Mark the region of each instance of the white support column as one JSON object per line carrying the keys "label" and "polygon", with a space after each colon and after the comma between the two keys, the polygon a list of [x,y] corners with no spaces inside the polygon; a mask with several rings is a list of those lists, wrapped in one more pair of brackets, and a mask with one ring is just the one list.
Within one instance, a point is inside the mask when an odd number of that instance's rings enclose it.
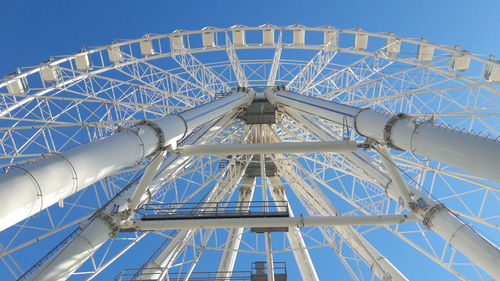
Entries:
{"label": "white support column", "polygon": [[399,203],[405,208],[410,209],[411,204],[416,204],[415,199],[410,189],[404,180],[385,145],[379,145],[375,146],[378,153],[379,152],[382,161],[388,173],[391,177],[392,182],[398,190],[401,199]]}
{"label": "white support column", "polygon": [[[224,248],[219,264],[217,272],[217,278],[223,279],[224,278],[230,278],[232,274],[231,273],[233,270],[241,240],[244,228],[231,228],[228,233]],[[238,202],[247,202],[252,200],[255,187],[255,178],[250,178],[244,177],[239,190],[239,195]],[[250,204],[246,203],[239,203],[238,206],[239,210],[244,211],[248,210]]]}
{"label": "white support column", "polygon": [[137,278],[139,280],[155,280],[160,278],[165,268],[169,268],[173,263],[187,243],[191,240],[196,231],[192,229],[186,229],[178,232],[175,236],[153,261],[147,264],[144,269]]}
{"label": "white support column", "polygon": [[[500,277],[500,250],[491,242],[476,232],[452,213],[444,206],[435,202],[409,186],[404,180],[402,176],[399,172],[388,151],[383,146],[378,146],[377,151],[381,154],[384,165],[391,176],[393,185],[398,188],[406,208],[413,210],[415,214],[421,219],[426,227],[437,233],[466,256],[483,267],[483,269],[497,279]],[[420,199],[425,206],[420,206],[416,200]]]}
{"label": "white support column", "polygon": [[187,145],[177,148],[174,152],[185,155],[232,155],[255,154],[280,154],[295,153],[336,152],[345,152],[357,150],[357,143],[354,141],[328,141],[326,142],[290,142],[268,143],[257,143],[249,144],[235,143],[227,144],[205,145]]}
{"label": "white support column", "polygon": [[239,218],[209,219],[190,219],[168,220],[149,220],[145,221],[139,220],[134,220],[129,224],[123,225],[125,230],[140,231],[170,230],[183,229],[208,229],[221,228],[244,227],[256,227],[260,228],[269,227],[302,227],[325,226],[340,226],[363,225],[386,225],[402,223],[414,219],[406,215],[368,215],[366,216],[329,216],[307,217],[275,217],[255,218],[251,217],[243,219]]}
{"label": "white support column", "polygon": [[266,253],[267,273],[267,280],[270,281],[274,281],[275,279],[274,268],[274,264],[272,252],[272,243],[271,234],[270,232],[266,232],[264,233],[265,241]]}
{"label": "white support column", "polygon": [[227,32],[226,35],[226,52],[237,80],[239,85],[245,87],[249,86],[249,84],[243,67],[240,62],[233,43]]}
{"label": "white support column", "polygon": [[[196,232],[198,228],[194,227],[190,227],[188,228],[180,229],[178,234],[158,255],[151,263],[146,265],[147,270],[142,275],[145,280],[150,280],[153,278],[158,278],[163,275],[165,272],[177,258],[188,242]],[[206,202],[215,202],[222,201],[228,194],[228,190],[233,190],[242,177],[245,169],[242,165],[236,164],[231,169],[230,167],[225,175],[214,187],[209,195],[205,199]]]}
{"label": "white support column", "polygon": [[282,49],[283,51],[282,37],[283,31],[280,31],[278,41],[276,45],[275,52],[273,58],[273,62],[270,70],[268,79],[267,86],[275,86],[277,76],[280,64]]}
{"label": "white support column", "polygon": [[[301,274],[302,280],[309,281],[317,281],[320,279],[318,277],[310,256],[303,239],[302,234],[297,227],[290,227],[287,233],[287,237],[289,241],[290,245],[293,250],[294,257],[297,264],[299,268]],[[287,197],[285,193],[283,185],[278,177],[269,177],[270,182],[272,187],[271,195],[274,201],[288,201]],[[287,210],[292,218],[293,217],[293,213],[291,209]]]}
{"label": "white support column", "polygon": [[[381,280],[404,281],[409,281],[387,258],[380,253],[360,234],[352,226],[333,226],[334,229],[351,248],[354,251],[367,263],[374,274]],[[296,194],[306,200],[309,205],[314,208],[315,213],[324,216],[334,216],[338,215],[338,211],[332,206],[330,201],[326,199],[322,193],[307,185],[306,182],[290,169],[285,167],[277,162],[278,167],[281,175],[287,182]],[[329,241],[333,243],[335,241]]]}
{"label": "white support column", "polygon": [[500,183],[500,174],[498,170],[498,159],[500,159],[500,142],[472,134],[465,133],[450,129],[436,126],[429,122],[418,122],[404,114],[391,115],[368,109],[362,109],[312,97],[296,94],[286,91],[274,92],[270,90],[265,92],[267,99],[274,105],[284,105],[337,123],[341,126],[346,120],[348,126],[355,129],[357,133],[363,136],[375,139],[377,142],[386,144],[391,147],[404,150],[423,155],[429,158],[458,168],[489,180]]}
{"label": "white support column", "polygon": [[105,242],[119,231],[119,219],[114,216],[105,213],[101,213],[85,226],[83,230],[56,255],[51,258],[40,268],[35,272],[29,276],[26,280],[48,281],[61,281],[65,280],[75,271],[80,267],[82,263],[94,254],[99,248]]}
{"label": "white support column", "polygon": [[[342,154],[345,159],[353,163],[365,171],[365,173],[376,181],[379,187],[383,189],[390,197],[398,202],[403,202],[403,195],[400,191],[408,188],[416,201],[420,199],[423,200],[422,208],[418,207],[412,211],[423,220],[424,225],[435,232],[487,272],[496,279],[500,279],[500,249],[494,244],[479,234],[464,222],[460,220],[448,209],[411,186],[403,187],[397,186],[397,181],[392,181],[390,176],[379,168],[372,158],[362,151],[358,151]],[[313,123],[294,110],[287,110],[287,113],[304,125],[322,140],[336,140],[324,132]]]}
{"label": "white support column", "polygon": [[336,35],[331,37],[329,41],[325,42],[323,47],[301,70],[287,85],[287,87],[301,93],[310,86],[328,65],[331,61],[336,55],[338,51],[338,49],[336,45],[337,41]]}
{"label": "white support column", "polygon": [[144,196],[149,185],[150,185],[153,178],[164,159],[166,155],[166,151],[161,151],[163,152],[159,152],[147,166],[138,184],[135,186],[134,191],[130,198],[128,205],[129,209],[133,211],[138,207],[141,202],[141,200]]}
{"label": "white support column", "polygon": [[0,231],[40,211],[123,168],[130,166],[144,159],[164,147],[181,139],[194,129],[223,115],[237,108],[246,106],[252,102],[253,94],[238,92],[223,98],[176,115],[170,115],[160,119],[146,121],[138,126],[120,130],[108,137],[91,143],[85,144],[25,166],[16,168],[12,167],[9,172],[0,174],[0,197],[3,201],[3,205],[0,209]]}
{"label": "white support column", "polygon": [[176,61],[197,83],[200,87],[210,95],[214,96],[219,93],[228,92],[231,90],[227,83],[222,80],[217,73],[205,65],[198,59],[194,55],[187,52],[187,49],[182,48],[173,53],[172,59]]}
{"label": "white support column", "polygon": [[[89,258],[90,258],[99,247],[116,233],[117,229],[116,225],[120,223],[123,218],[111,213],[117,205],[119,213],[126,212],[129,207],[129,199],[135,191],[135,186],[131,186],[113,198],[107,208],[102,210],[102,214],[91,220],[82,232],[74,238],[62,249],[55,255],[51,257],[33,273],[28,276],[26,280],[48,281],[59,280],[65,280]],[[153,194],[160,188],[165,179],[171,178],[177,174],[184,166],[188,157],[179,155],[171,154],[164,161],[149,188],[150,193]],[[204,143],[216,132],[225,124],[234,117],[234,112],[223,117],[213,125],[203,127],[188,138],[188,143]],[[142,203],[148,199],[147,196],[143,196]]]}
{"label": "white support column", "polygon": [[[267,277],[268,281],[274,281],[275,279],[274,268],[274,264],[272,250],[272,232],[264,232],[265,245],[266,251]],[[265,154],[259,154],[260,168],[260,174],[262,190],[262,199],[264,202],[268,201],[268,189],[269,185],[268,183],[268,179],[266,175],[265,160]],[[259,130],[255,133],[259,132],[257,136],[256,136],[259,141],[264,141],[264,131],[265,129],[263,125],[259,125]],[[264,211],[267,212],[269,211],[269,207],[267,205],[264,207]]]}

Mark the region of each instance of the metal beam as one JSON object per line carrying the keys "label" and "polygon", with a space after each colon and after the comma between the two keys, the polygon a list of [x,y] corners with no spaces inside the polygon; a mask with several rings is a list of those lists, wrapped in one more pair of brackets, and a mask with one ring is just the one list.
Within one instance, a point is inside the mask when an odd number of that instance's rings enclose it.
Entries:
{"label": "metal beam", "polygon": [[[440,203],[424,194],[415,188],[403,182],[405,186],[397,186],[398,181],[392,181],[390,176],[386,173],[379,169],[379,166],[375,164],[373,159],[363,152],[359,150],[357,151],[343,154],[342,156],[362,169],[366,174],[377,182],[377,186],[384,190],[391,198],[398,202],[404,202],[401,190],[408,189],[417,203],[420,199],[420,204],[414,205],[412,211],[423,220],[424,225],[429,229],[434,231],[453,246],[495,278],[500,278],[500,249],[494,244],[479,234]],[[317,135],[322,140],[334,140],[334,138],[323,132],[311,122],[296,111],[287,109],[287,113],[300,122]]]}
{"label": "metal beam", "polygon": [[[299,268],[301,274],[302,280],[309,281],[319,281],[315,268],[313,264],[308,250],[306,246],[299,228],[295,227],[290,227],[288,232],[286,234],[293,252],[295,260]],[[268,177],[272,187],[271,195],[274,201],[289,201],[285,193],[284,187],[281,181],[278,177]],[[290,208],[288,211],[291,217],[294,217],[293,212]]]}
{"label": "metal beam", "polygon": [[114,134],[106,138],[74,148],[27,165],[13,169],[6,173],[0,174],[0,197],[5,201],[0,211],[0,231],[40,211],[98,181],[123,168],[133,165],[167,146],[176,142],[198,127],[220,117],[237,108],[248,105],[253,99],[253,94],[238,92],[220,99],[183,112],[177,115],[170,115],[153,121],[149,120],[135,127],[119,130]]}
{"label": "metal beam", "polygon": [[[349,245],[351,249],[365,261],[369,266],[371,271],[382,280],[390,280],[409,281],[387,258],[380,253],[359,233],[352,226],[332,226],[336,233]],[[308,211],[309,215],[337,216],[339,213],[323,193],[318,189],[308,185],[303,178],[294,172],[290,167],[286,167],[285,163],[277,162],[281,175],[286,181],[298,197],[304,199],[303,206],[309,206],[313,209]],[[342,258],[341,253],[338,254],[349,271],[349,266]],[[329,243],[336,243],[331,238]],[[326,234],[324,239],[330,239]]]}
{"label": "metal beam", "polygon": [[244,68],[240,62],[233,43],[229,36],[227,32],[226,33],[226,51],[233,70],[239,85],[237,86],[242,86],[246,87],[250,85],[249,84],[247,78],[245,74]]}
{"label": "metal beam", "polygon": [[[227,278],[231,277],[231,272],[233,271],[241,240],[244,228],[231,228],[228,233],[224,248],[219,264],[217,272],[217,278]],[[244,177],[239,190],[239,197],[238,201],[243,202],[247,202],[252,201],[253,196],[255,187],[255,182],[256,178],[252,178]],[[242,212],[249,209],[249,203],[241,203],[237,206],[240,207]]]}
{"label": "metal beam", "polygon": [[337,40],[336,36],[333,36],[323,47],[301,70],[287,85],[288,88],[293,89],[300,93],[309,87],[328,65],[331,61],[336,55],[338,51],[336,44]]}
{"label": "metal beam", "polygon": [[150,220],[146,221],[138,220],[134,220],[129,224],[122,224],[122,231],[144,231],[167,230],[196,229],[228,228],[239,227],[306,227],[327,226],[374,225],[381,225],[398,224],[410,220],[414,220],[410,215],[375,215],[373,216],[330,216],[308,217],[304,216],[296,217],[286,217],[244,218],[196,219],[174,220]]}
{"label": "metal beam", "polygon": [[[195,227],[188,227],[190,228],[185,228],[179,231],[178,235],[163,249],[159,253],[157,257],[150,263],[143,267],[147,269],[143,274],[148,281],[152,278],[158,278],[165,274],[165,273],[181,252],[198,229]],[[217,183],[206,197],[204,201],[207,202],[216,202],[223,201],[226,196],[230,197],[232,193],[227,191],[234,191],[237,184],[242,178],[245,168],[242,164],[236,164],[229,168],[225,174]],[[144,273],[148,273],[145,276]]]}
{"label": "metal beam", "polygon": [[[37,263],[23,275],[22,280],[65,280],[89,258],[98,250],[101,245],[114,235],[118,229],[116,226],[123,218],[113,214],[113,211],[118,211],[118,213],[126,213],[129,207],[128,200],[132,195],[135,189],[133,185],[126,188],[112,199],[105,208],[99,211],[104,215],[94,216],[83,229],[80,234],[68,241],[66,245],[61,250],[57,251],[57,255],[43,257],[44,263]],[[155,194],[161,187],[164,181],[173,177],[188,163],[188,157],[172,154],[164,160],[149,189],[151,194]],[[213,124],[206,125],[190,136],[186,142],[191,143],[199,142],[204,143],[217,132],[230,120],[235,117],[235,111],[221,118]],[[150,199],[148,196],[143,196],[141,204]],[[118,210],[114,210],[114,206],[118,206]]]}
{"label": "metal beam", "polygon": [[237,143],[208,145],[185,145],[176,149],[174,152],[185,155],[232,155],[255,154],[271,154],[294,153],[305,153],[328,152],[344,152],[356,150],[358,144],[354,141],[328,141],[326,142],[290,142],[268,143],[257,143],[247,144]]}
{"label": "metal beam", "polygon": [[418,122],[406,115],[402,114],[393,115],[379,112],[371,109],[363,109],[317,98],[297,94],[286,91],[266,91],[266,97],[274,105],[284,105],[337,123],[341,125],[345,124],[354,129],[359,135],[374,139],[378,142],[386,144],[390,147],[410,151],[427,157],[493,181],[500,183],[500,175],[497,168],[500,157],[500,142],[473,134],[465,133],[451,129],[437,126],[429,122]]}

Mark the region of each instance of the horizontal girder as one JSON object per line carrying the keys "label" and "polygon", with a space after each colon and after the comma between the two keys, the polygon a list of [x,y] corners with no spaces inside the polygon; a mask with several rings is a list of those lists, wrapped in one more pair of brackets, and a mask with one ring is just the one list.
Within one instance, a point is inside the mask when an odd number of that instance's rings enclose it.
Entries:
{"label": "horizontal girder", "polygon": [[292,153],[305,153],[328,152],[346,152],[356,150],[358,144],[354,141],[349,141],[335,141],[313,142],[292,142],[270,143],[261,143],[245,144],[237,143],[208,145],[187,145],[177,148],[174,152],[185,155],[231,155],[254,154],[269,154]]}
{"label": "horizontal girder", "polygon": [[377,215],[373,216],[330,216],[308,217],[300,216],[296,217],[274,218],[260,218],[216,219],[202,219],[194,220],[190,219],[182,220],[159,220],[149,221],[135,220],[122,224],[122,231],[145,231],[168,230],[191,229],[231,228],[240,227],[309,227],[339,225],[379,225],[398,224],[410,220],[414,220],[413,216],[405,215]]}
{"label": "horizontal girder", "polygon": [[285,90],[270,89],[266,90],[266,97],[275,106],[282,105],[332,121],[338,124],[351,127],[360,135],[374,140],[395,149],[409,151],[455,167],[492,181],[500,182],[500,174],[497,167],[500,156],[500,142],[480,136],[434,125],[432,122],[418,122],[406,114],[389,114],[376,111],[368,108],[364,109],[317,98],[296,94]]}

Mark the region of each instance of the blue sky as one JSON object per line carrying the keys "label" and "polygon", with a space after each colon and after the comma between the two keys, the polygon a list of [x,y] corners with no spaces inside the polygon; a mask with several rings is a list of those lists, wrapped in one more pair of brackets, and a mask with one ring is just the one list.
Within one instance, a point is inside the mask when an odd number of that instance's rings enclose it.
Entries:
{"label": "blue sky", "polygon": [[[332,25],[338,28],[347,28],[360,27],[371,32],[383,32],[392,31],[402,37],[417,38],[425,37],[432,42],[443,45],[459,45],[463,48],[477,54],[494,54],[500,57],[500,1],[489,0],[481,1],[392,1],[262,1],[194,1],[190,0],[176,1],[102,1],[95,0],[85,1],[10,1],[0,0],[0,72],[0,77],[15,71],[17,67],[37,65],[55,55],[73,54],[84,46],[96,46],[108,44],[115,39],[137,38],[146,33],[169,33],[175,29],[198,30],[205,26],[226,27],[236,24],[255,26],[267,23],[283,26],[299,23],[308,26]],[[413,271],[420,270],[414,266]]]}
{"label": "blue sky", "polygon": [[371,1],[317,1],[281,1],[224,1],[220,0],[208,1],[104,1],[93,0],[87,1],[11,1],[1,0],[0,5],[0,33],[2,44],[0,44],[0,76],[12,72],[18,67],[36,65],[52,56],[73,53],[86,45],[106,45],[114,39],[136,38],[146,33],[168,33],[176,29],[199,29],[205,26],[224,27],[239,24],[252,26],[270,23],[277,25],[289,25],[298,23],[310,26],[332,25],[338,28],[361,27],[368,31],[377,32],[393,31],[403,37],[417,38],[424,37],[435,43],[446,45],[459,45],[463,48],[479,54],[500,54],[499,18],[500,2],[495,0],[461,1],[446,0],[442,1],[399,1],[395,0]]}

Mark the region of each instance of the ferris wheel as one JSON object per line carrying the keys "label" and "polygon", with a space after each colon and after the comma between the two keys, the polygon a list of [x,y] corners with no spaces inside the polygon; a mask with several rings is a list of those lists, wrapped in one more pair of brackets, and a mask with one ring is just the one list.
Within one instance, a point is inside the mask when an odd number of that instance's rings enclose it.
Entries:
{"label": "ferris wheel", "polygon": [[38,66],[21,68],[0,82],[0,164],[4,171],[0,175],[0,272],[5,280],[251,280],[357,280],[411,280],[417,270],[429,278],[442,275],[449,280],[483,280],[500,279],[499,223],[500,144],[498,138],[500,107],[500,64],[494,57],[474,54],[454,46],[437,45],[425,40],[402,38],[392,33],[371,33],[360,29],[312,28],[299,25],[280,27],[268,24],[257,27],[204,28],[198,31],[177,30],[170,34],[149,34],[135,40],[117,40],[107,46],[87,47],[72,55],[54,57]]}

